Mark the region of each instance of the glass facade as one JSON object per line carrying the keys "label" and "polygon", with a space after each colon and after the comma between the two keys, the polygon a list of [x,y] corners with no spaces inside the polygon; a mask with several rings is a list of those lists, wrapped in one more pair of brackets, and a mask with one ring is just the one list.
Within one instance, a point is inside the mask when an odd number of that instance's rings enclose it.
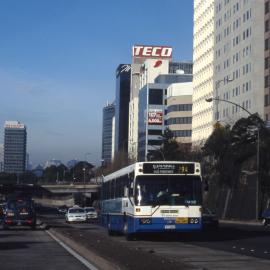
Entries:
{"label": "glass facade", "polygon": [[115,105],[113,104],[109,104],[103,108],[103,120],[102,139],[102,161],[103,159],[105,163],[110,163],[112,158],[112,133],[113,125],[112,127],[113,118],[115,114]]}
{"label": "glass facade", "polygon": [[14,173],[19,174],[25,172],[26,162],[26,140],[27,136],[26,129],[27,128],[5,127],[4,144],[4,172],[9,173]]}
{"label": "glass facade", "polygon": [[116,90],[115,113],[115,151],[122,151],[127,152],[128,140],[128,131],[129,115],[129,111],[130,91],[131,65],[127,64],[120,64],[116,71]]}

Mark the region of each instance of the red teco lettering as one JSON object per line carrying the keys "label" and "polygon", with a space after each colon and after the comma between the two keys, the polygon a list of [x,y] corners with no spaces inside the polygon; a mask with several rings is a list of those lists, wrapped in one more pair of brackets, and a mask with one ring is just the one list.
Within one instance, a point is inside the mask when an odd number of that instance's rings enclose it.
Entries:
{"label": "red teco lettering", "polygon": [[164,47],[166,48],[162,48],[161,55],[161,57],[170,57],[172,53],[172,48],[168,48]]}
{"label": "red teco lettering", "polygon": [[133,55],[136,56],[140,56],[141,54],[141,52],[144,47],[142,46],[134,46],[133,49]]}

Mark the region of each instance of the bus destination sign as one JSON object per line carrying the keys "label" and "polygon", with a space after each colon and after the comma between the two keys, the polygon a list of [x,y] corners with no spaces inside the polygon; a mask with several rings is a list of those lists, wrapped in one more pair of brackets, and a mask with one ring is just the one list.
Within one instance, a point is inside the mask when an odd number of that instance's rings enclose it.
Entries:
{"label": "bus destination sign", "polygon": [[143,166],[143,173],[148,174],[194,174],[195,169],[194,168],[194,164],[192,163],[181,163],[183,164],[175,163],[144,163]]}

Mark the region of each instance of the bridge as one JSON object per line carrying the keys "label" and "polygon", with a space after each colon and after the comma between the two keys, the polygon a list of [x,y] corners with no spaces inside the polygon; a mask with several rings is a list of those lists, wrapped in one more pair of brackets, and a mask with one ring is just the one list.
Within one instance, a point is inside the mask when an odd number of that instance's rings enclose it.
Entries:
{"label": "bridge", "polygon": [[87,183],[89,184],[65,184],[47,185],[41,185],[42,188],[47,190],[52,193],[63,194],[67,194],[73,193],[71,194],[78,193],[98,193],[100,189],[100,185],[98,184],[91,184]]}

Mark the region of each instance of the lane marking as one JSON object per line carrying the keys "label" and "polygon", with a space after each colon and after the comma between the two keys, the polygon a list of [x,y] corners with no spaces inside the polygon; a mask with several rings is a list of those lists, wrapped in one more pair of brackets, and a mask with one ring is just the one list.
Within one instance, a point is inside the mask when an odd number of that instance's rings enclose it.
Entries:
{"label": "lane marking", "polygon": [[50,232],[48,231],[45,232],[52,238],[67,251],[77,259],[84,265],[89,269],[92,270],[100,270],[97,268],[92,264],[80,255],[75,251],[69,247],[59,239]]}
{"label": "lane marking", "polygon": [[245,250],[245,248],[241,248],[241,250]]}

